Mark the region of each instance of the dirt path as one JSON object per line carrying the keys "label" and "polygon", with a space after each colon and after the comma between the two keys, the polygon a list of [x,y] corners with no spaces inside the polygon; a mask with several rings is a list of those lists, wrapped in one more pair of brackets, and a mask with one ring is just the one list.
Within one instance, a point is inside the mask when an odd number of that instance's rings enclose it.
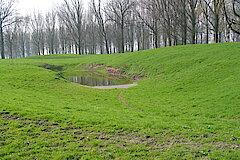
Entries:
{"label": "dirt path", "polygon": [[118,97],[119,100],[121,101],[123,105],[127,106],[127,107],[139,112],[145,112],[141,110],[132,106],[125,101],[123,97],[124,91],[127,89],[123,89],[120,93]]}
{"label": "dirt path", "polygon": [[[139,112],[143,112],[143,111],[139,109],[132,106],[125,101],[123,97],[124,91],[127,91],[125,90],[131,87],[138,86],[138,84],[137,83],[133,83],[133,84],[120,85],[106,86],[97,86],[93,87],[89,86],[84,86],[86,87],[88,87],[98,89],[115,89],[120,88],[120,89],[122,88],[123,89],[118,96],[118,98],[121,102],[123,105],[127,106],[127,107]],[[83,86],[85,85],[81,85]]]}

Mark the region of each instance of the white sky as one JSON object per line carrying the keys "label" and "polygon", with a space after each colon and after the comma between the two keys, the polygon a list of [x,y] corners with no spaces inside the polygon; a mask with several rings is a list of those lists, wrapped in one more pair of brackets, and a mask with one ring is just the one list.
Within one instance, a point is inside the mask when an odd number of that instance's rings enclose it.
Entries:
{"label": "white sky", "polygon": [[[60,3],[64,1],[62,0],[17,0],[17,4],[16,7],[19,13],[23,15],[29,14],[30,13],[34,11],[38,11],[43,12],[43,13],[48,11],[55,6],[55,5]],[[81,0],[84,2],[85,6],[87,6],[87,5],[90,0]]]}

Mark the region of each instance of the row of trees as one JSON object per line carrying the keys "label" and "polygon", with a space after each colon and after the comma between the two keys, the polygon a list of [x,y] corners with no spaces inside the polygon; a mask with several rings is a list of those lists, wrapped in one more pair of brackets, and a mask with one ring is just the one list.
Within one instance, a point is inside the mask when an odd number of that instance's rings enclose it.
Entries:
{"label": "row of trees", "polygon": [[61,53],[90,54],[99,54],[121,53],[160,47],[176,45],[184,45],[189,44],[234,41],[239,40],[240,28],[240,0],[110,0],[102,2],[101,0],[91,0],[87,9],[85,9],[82,0],[65,0],[51,11],[45,14],[35,13],[24,17],[16,14],[14,8],[15,0],[0,0],[0,33],[1,59],[8,58],[24,57],[34,55],[56,54]]}

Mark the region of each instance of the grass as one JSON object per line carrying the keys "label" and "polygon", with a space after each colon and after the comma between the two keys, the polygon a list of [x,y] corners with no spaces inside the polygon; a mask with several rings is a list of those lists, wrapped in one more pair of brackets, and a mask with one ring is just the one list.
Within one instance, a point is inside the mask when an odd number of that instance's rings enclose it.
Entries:
{"label": "grass", "polygon": [[[240,125],[239,120],[240,116],[240,43],[224,43],[220,44],[179,46],[122,54],[81,56],[75,55],[63,55],[39,56],[13,60],[0,60],[0,155],[1,159],[239,159],[240,155]],[[121,69],[126,75],[139,75],[147,77],[138,81],[139,86],[128,89],[123,92],[122,89],[102,90],[88,88],[72,83],[56,75],[61,75],[67,77],[80,75],[89,64],[101,64]],[[49,70],[39,67],[47,64],[57,66],[56,70]],[[131,106],[138,110],[135,110],[122,103],[119,99],[119,94]],[[106,72],[101,68],[96,71],[106,75]]]}

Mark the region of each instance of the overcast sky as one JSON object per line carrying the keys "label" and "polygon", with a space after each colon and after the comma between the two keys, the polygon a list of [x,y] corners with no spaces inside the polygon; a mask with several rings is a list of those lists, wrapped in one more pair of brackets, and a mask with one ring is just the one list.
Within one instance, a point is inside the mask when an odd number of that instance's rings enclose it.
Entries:
{"label": "overcast sky", "polygon": [[[17,9],[19,13],[25,15],[34,11],[35,9],[35,11],[46,12],[56,5],[57,4],[63,2],[63,0],[16,0],[18,1],[17,4]],[[87,7],[87,5],[89,1],[90,0],[83,0],[84,3]]]}

